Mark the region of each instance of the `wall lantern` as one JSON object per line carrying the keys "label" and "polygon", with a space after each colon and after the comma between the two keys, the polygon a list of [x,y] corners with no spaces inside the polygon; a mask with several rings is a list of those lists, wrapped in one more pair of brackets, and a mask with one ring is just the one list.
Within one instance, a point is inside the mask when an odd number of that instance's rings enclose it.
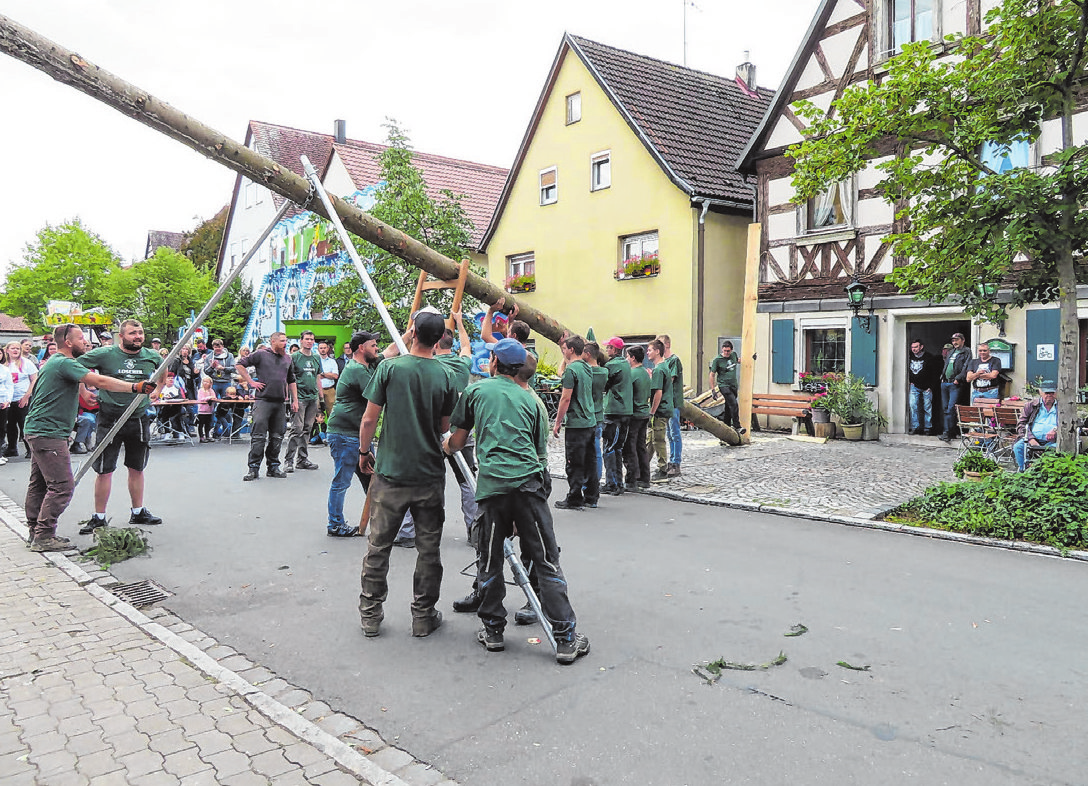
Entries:
{"label": "wall lantern", "polygon": [[866,333],[871,333],[871,320],[874,314],[873,299],[870,298],[868,313],[862,317],[861,311],[864,307],[864,301],[867,290],[866,286],[860,282],[855,274],[851,281],[845,288],[849,305],[853,313],[854,318]]}
{"label": "wall lantern", "polygon": [[976,289],[981,298],[985,300],[991,301],[995,300],[999,286],[995,283],[986,283],[984,282],[977,284]]}

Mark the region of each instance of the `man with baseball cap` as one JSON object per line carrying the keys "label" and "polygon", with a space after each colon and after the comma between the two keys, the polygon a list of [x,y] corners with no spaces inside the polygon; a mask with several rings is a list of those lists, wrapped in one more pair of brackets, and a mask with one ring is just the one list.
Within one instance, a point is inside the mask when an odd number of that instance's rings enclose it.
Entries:
{"label": "man with baseball cap", "polygon": [[[363,633],[368,637],[379,636],[388,590],[387,578],[390,553],[406,512],[411,510],[415,524],[416,564],[412,607],[412,636],[427,637],[442,624],[441,613],[434,608],[439,596],[442,574],[440,546],[444,517],[444,459],[441,442],[457,399],[456,385],[447,370],[432,355],[445,330],[444,319],[437,313],[422,311],[415,314],[410,353],[381,362],[365,392],[368,403],[361,422],[359,438],[360,470],[373,476],[370,487],[371,509],[369,548],[362,566],[359,610]],[[383,412],[382,438],[376,460],[370,445]]]}
{"label": "man with baseball cap", "polygon": [[1020,472],[1025,471],[1028,463],[1028,450],[1035,454],[1054,448],[1057,442],[1058,410],[1056,399],[1056,386],[1052,380],[1041,382],[1039,399],[1028,402],[1024,407],[1018,422],[1017,431],[1019,438],[1012,448]]}
{"label": "man with baseball cap", "polygon": [[490,377],[471,386],[462,396],[450,422],[456,429],[443,446],[448,454],[455,453],[465,445],[471,429],[476,428],[479,469],[476,498],[481,512],[477,578],[481,599],[478,614],[484,626],[477,633],[477,641],[491,653],[505,650],[503,634],[507,615],[503,605],[506,589],[503,578],[504,542],[517,528],[523,552],[538,570],[542,610],[551,623],[557,645],[556,661],[568,665],[591,650],[588,638],[576,632],[576,617],[568,598],[566,581],[559,564],[559,551],[547,502],[550,485],[546,459],[548,419],[533,394],[514,379],[528,357],[526,349],[516,339],[506,338],[493,344],[489,366]]}
{"label": "man with baseball cap", "polygon": [[609,359],[605,366],[607,376],[605,385],[604,424],[602,435],[602,449],[606,480],[602,493],[618,496],[624,492],[622,456],[633,411],[633,384],[630,364],[624,359],[624,341],[615,335],[604,344]]}

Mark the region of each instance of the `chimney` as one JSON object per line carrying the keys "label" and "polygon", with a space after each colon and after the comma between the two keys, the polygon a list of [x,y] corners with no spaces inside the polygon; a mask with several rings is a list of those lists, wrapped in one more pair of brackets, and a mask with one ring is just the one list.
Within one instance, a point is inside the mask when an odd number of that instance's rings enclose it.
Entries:
{"label": "chimney", "polygon": [[341,119],[334,120],[334,141],[337,143],[346,143],[346,121]]}
{"label": "chimney", "polygon": [[756,78],[756,66],[749,61],[749,50],[744,50],[744,62],[737,66],[736,71],[736,77],[743,82],[746,87],[753,91],[757,89]]}

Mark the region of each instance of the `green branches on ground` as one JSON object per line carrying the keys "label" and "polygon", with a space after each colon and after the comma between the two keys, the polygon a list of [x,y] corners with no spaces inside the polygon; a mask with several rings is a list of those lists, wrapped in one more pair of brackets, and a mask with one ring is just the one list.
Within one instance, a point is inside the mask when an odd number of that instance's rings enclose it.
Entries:
{"label": "green branches on ground", "polygon": [[113,564],[145,553],[150,549],[146,536],[137,527],[115,528],[106,526],[98,529],[94,532],[95,545],[82,553],[82,560],[94,560],[102,569],[107,569]]}

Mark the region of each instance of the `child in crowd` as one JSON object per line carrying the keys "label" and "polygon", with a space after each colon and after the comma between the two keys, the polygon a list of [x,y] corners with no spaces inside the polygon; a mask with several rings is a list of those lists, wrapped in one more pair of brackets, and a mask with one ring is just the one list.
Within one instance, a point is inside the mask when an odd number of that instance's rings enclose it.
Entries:
{"label": "child in crowd", "polygon": [[198,408],[198,430],[200,443],[212,442],[211,431],[211,424],[213,411],[212,401],[215,397],[211,377],[204,376],[200,388],[197,392]]}

